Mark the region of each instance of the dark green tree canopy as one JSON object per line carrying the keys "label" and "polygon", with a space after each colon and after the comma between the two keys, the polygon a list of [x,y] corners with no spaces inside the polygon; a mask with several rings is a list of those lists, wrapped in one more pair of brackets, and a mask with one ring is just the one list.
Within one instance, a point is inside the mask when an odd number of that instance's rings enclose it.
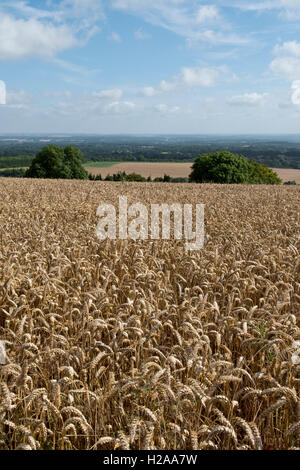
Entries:
{"label": "dark green tree canopy", "polygon": [[192,167],[192,171],[189,177],[191,182],[204,183],[213,183],[236,184],[240,183],[259,184],[280,184],[281,181],[275,172],[263,165],[248,159],[242,155],[234,154],[228,151],[221,151],[219,152],[203,154],[197,157]]}
{"label": "dark green tree canopy", "polygon": [[25,174],[26,177],[35,178],[54,178],[58,179],[62,178],[67,179],[88,179],[88,174],[82,165],[82,159],[83,155],[79,149],[73,146],[69,146],[62,148],[56,145],[48,145],[38,152],[36,156],[33,160],[30,167]]}

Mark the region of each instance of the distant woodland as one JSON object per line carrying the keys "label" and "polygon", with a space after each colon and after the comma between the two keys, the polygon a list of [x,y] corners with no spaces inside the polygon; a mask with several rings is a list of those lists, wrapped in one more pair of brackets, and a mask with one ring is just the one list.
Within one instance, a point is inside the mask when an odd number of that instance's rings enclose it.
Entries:
{"label": "distant woodland", "polygon": [[278,168],[289,168],[300,169],[300,138],[296,136],[291,136],[279,138],[244,136],[236,137],[182,136],[77,136],[33,136],[29,137],[19,136],[10,137],[6,136],[0,136],[0,169],[28,167],[38,151],[46,145],[51,144],[63,146],[74,145],[83,152],[83,162],[112,161],[117,162],[127,161],[176,162],[193,162],[198,155],[223,150],[227,150],[233,153],[243,155],[269,167]]}

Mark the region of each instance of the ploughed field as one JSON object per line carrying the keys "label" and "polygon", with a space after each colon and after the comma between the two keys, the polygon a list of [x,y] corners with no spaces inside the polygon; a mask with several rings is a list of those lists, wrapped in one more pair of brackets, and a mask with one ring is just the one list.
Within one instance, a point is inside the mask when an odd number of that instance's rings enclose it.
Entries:
{"label": "ploughed field", "polygon": [[[137,173],[145,177],[151,176],[153,179],[157,177],[162,177],[166,174],[174,178],[177,177],[188,177],[191,172],[191,167],[193,163],[189,162],[176,163],[168,162],[120,162],[109,166],[101,167],[93,167],[91,162],[86,168],[88,172],[94,175],[100,174],[104,178],[109,174],[111,175],[120,171],[124,171],[127,173]],[[282,180],[283,182],[290,181],[296,181],[297,184],[300,184],[300,169],[275,169],[274,170]]]}
{"label": "ploughed field", "polygon": [[[289,449],[300,447],[300,333],[299,324],[300,302],[300,191],[298,187],[237,186],[154,183],[124,183],[16,179],[4,178],[0,184],[1,230],[0,253],[0,339],[6,343],[6,364],[0,365],[0,449]],[[101,241],[96,237],[97,207],[102,203],[118,204],[118,195],[128,196],[128,203],[205,203],[205,246],[199,251],[184,252],[184,240],[134,240]]]}

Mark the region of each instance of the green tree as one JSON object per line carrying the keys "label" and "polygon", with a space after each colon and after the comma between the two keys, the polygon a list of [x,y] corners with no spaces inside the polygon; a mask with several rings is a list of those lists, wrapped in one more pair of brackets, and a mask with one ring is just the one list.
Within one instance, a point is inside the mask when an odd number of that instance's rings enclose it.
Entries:
{"label": "green tree", "polygon": [[70,173],[72,179],[88,179],[88,173],[82,165],[83,155],[81,151],[77,148],[73,146],[68,146],[64,148],[64,164],[67,169],[68,173]]}
{"label": "green tree", "polygon": [[214,183],[237,184],[241,183],[258,184],[280,184],[281,182],[276,173],[263,165],[257,163],[241,155],[233,154],[228,151],[219,151],[221,152],[209,153],[198,156],[192,167],[192,171],[189,177],[190,182],[205,183]]}
{"label": "green tree", "polygon": [[249,160],[250,170],[250,174],[251,182],[255,184],[281,184],[282,182],[281,180],[275,172],[266,166],[262,164],[260,164],[252,160]]}
{"label": "green tree", "polygon": [[25,173],[25,177],[36,178],[54,178],[58,179],[62,178],[67,179],[88,179],[88,174],[82,165],[82,154],[80,150],[72,146],[62,148],[56,145],[48,145],[38,152],[36,156],[33,160],[30,167]]}

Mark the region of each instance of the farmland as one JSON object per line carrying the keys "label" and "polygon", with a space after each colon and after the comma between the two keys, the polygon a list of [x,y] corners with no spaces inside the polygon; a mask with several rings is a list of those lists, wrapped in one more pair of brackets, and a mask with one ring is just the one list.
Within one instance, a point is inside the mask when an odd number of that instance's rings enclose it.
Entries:
{"label": "farmland", "polygon": [[98,162],[85,162],[84,165],[88,170],[89,167],[98,168],[107,168],[118,164],[120,162],[107,162],[102,161]]}
{"label": "farmland", "polygon": [[159,177],[163,177],[165,173],[172,177],[186,177],[190,174],[192,162],[172,163],[158,162],[154,163],[150,162],[120,162],[120,163],[107,167],[103,168],[95,167],[90,166],[86,168],[88,172],[95,175],[100,174],[104,178],[109,174],[120,172],[118,171],[129,173],[135,172],[145,177],[151,176],[152,178]]}
{"label": "farmland", "polygon": [[[124,171],[127,173],[135,172],[145,177],[151,176],[153,178],[158,177],[162,177],[166,174],[172,177],[188,177],[191,171],[192,162],[173,163],[159,162],[122,162],[112,165],[108,162],[108,166],[101,167],[90,163],[88,167],[85,168],[93,175],[101,174],[104,179],[109,174],[116,173],[120,171]],[[294,169],[288,169],[276,168],[274,169],[283,182],[288,181],[296,181],[297,184],[300,184],[300,170]]]}
{"label": "farmland", "polygon": [[274,168],[274,170],[282,180],[283,182],[290,181],[294,181],[298,184],[300,184],[300,170],[294,169],[282,169]]}
{"label": "farmland", "polygon": [[[0,368],[0,449],[291,449],[300,447],[300,408],[299,393],[300,371],[300,235],[300,191],[298,187],[131,183],[16,179],[5,178],[0,183],[1,214],[0,271],[0,339],[5,340],[7,360]],[[128,203],[205,203],[205,247],[198,251],[185,252],[183,240],[134,240],[101,241],[96,238],[97,206],[103,203],[117,204],[118,195],[128,196]]]}

